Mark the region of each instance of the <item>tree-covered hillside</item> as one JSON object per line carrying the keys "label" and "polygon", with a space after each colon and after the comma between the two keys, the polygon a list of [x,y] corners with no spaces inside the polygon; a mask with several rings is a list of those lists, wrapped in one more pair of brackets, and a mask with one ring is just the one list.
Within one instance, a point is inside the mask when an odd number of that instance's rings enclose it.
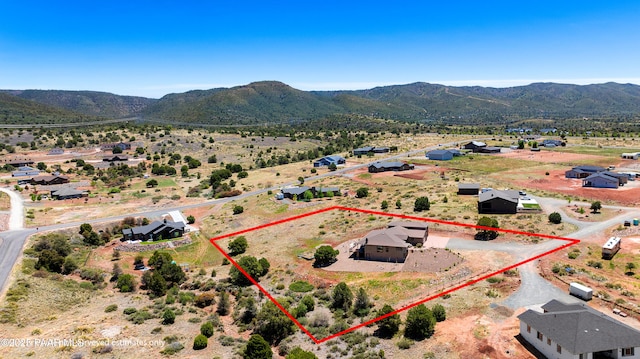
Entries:
{"label": "tree-covered hillside", "polygon": [[[636,123],[640,115],[640,85],[610,83],[593,85],[573,85],[549,83],[535,83],[530,85],[507,88],[471,87],[457,87],[423,83],[388,86],[356,91],[300,91],[280,82],[266,81],[236,87],[199,90],[167,95],[158,100],[84,91],[5,91],[0,109],[7,122],[37,123],[41,121],[63,121],[67,116],[72,123],[78,115],[70,115],[59,108],[103,117],[118,118],[135,115],[146,121],[176,124],[225,125],[252,125],[297,123],[325,119],[335,116],[356,116],[441,125],[470,125],[487,124],[504,126],[532,119],[560,121],[586,118],[625,123]],[[56,106],[55,108],[40,105],[35,102]],[[33,100],[25,102],[16,95]]]}
{"label": "tree-covered hillside", "polygon": [[68,123],[95,122],[104,119],[99,117],[77,113],[56,107],[45,105],[0,92],[0,122],[3,124],[49,124]]}
{"label": "tree-covered hillside", "polygon": [[110,93],[90,91],[73,91],[51,90],[18,90],[7,92],[13,95],[21,98],[87,115],[114,118],[122,118],[136,115],[150,105],[158,100],[141,97],[115,95]]}

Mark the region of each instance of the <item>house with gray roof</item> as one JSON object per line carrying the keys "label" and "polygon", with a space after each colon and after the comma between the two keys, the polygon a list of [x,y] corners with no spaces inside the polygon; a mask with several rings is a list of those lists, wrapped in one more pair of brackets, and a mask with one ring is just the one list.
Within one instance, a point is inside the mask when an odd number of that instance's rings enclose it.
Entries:
{"label": "house with gray roof", "polygon": [[289,187],[281,189],[281,193],[283,198],[302,200],[304,197],[304,193],[308,191],[312,193],[314,198],[322,197],[335,196],[340,196],[341,194],[339,187],[314,187],[300,186],[298,187]]}
{"label": "house with gray roof", "polygon": [[50,192],[52,198],[57,200],[61,200],[78,198],[85,197],[88,195],[86,191],[78,190],[72,187],[64,187]]}
{"label": "house with gray roof", "polygon": [[485,147],[481,147],[474,151],[474,152],[483,153],[500,153],[501,151],[501,147],[491,146],[483,146]]}
{"label": "house with gray roof", "polygon": [[572,169],[565,172],[565,178],[586,178],[593,174],[606,171],[606,169],[602,167],[598,166],[586,165],[577,166],[572,168]]}
{"label": "house with gray roof", "polygon": [[128,161],[129,157],[126,155],[118,154],[120,155],[105,156],[103,157],[103,161],[108,162],[125,161]]}
{"label": "house with gray roof", "polygon": [[368,146],[364,146],[366,147],[358,148],[353,150],[353,155],[357,156],[360,155],[368,155],[378,153],[386,153],[390,152],[390,148],[388,147]]}
{"label": "house with gray roof", "polygon": [[12,177],[36,176],[40,174],[40,170],[33,168],[29,166],[20,166],[16,171],[12,171]]}
{"label": "house with gray roof", "polygon": [[592,359],[603,358],[640,359],[640,331],[637,330],[583,304],[567,304],[553,300],[542,306],[543,312],[530,309],[519,315],[520,325],[520,336],[547,358],[555,358]]}
{"label": "house with gray roof", "polygon": [[459,183],[458,186],[458,190],[457,194],[460,195],[477,195],[480,191],[480,184],[478,183]]}
{"label": "house with gray roof", "polygon": [[372,146],[366,146],[364,147],[358,148],[353,150],[353,154],[354,156],[361,155],[367,155],[371,153],[373,153],[374,147]]}
{"label": "house with gray roof", "polygon": [[487,146],[486,143],[479,141],[471,141],[463,146],[464,149],[471,150],[474,152],[479,152],[480,149],[485,147]]}
{"label": "house with gray roof", "polygon": [[489,190],[479,194],[478,207],[478,212],[486,214],[515,214],[517,211],[517,207],[519,199],[519,192],[512,190]]}
{"label": "house with gray roof", "polygon": [[333,155],[331,156],[326,156],[320,159],[315,161],[313,164],[314,167],[330,166],[331,164],[340,165],[347,163],[344,157],[337,155]]}
{"label": "house with gray roof", "polygon": [[176,222],[164,219],[163,221],[154,221],[146,225],[124,229],[122,231],[123,236],[122,241],[131,240],[155,240],[168,239],[180,237],[184,234],[185,228],[185,222]]}
{"label": "house with gray roof", "polygon": [[606,172],[598,172],[600,173],[595,173],[587,177],[582,180],[582,187],[608,188],[618,188],[623,180],[626,184],[627,179],[628,181],[628,176],[624,175],[616,176],[611,175]]}
{"label": "house with gray roof", "polygon": [[283,194],[284,198],[292,199],[296,198],[297,199],[302,199],[304,193],[308,190],[310,190],[310,187],[305,186],[301,186],[299,187],[290,187],[281,189],[281,193]]}
{"label": "house with gray roof", "polygon": [[69,178],[65,176],[57,175],[41,175],[30,178],[30,184],[35,185],[55,185],[69,183]]}
{"label": "house with gray roof", "polygon": [[412,170],[415,168],[413,164],[407,164],[402,162],[396,161],[391,162],[376,162],[369,165],[368,170],[371,173],[375,173],[389,171],[401,171]]}
{"label": "house with gray roof", "polygon": [[442,160],[444,161],[453,159],[454,155],[451,151],[437,149],[439,150],[433,150],[426,153],[426,157],[427,157],[431,160]]}
{"label": "house with gray roof", "polygon": [[421,245],[425,243],[428,235],[428,224],[419,222],[396,221],[389,223],[388,228],[370,231],[360,242],[355,254],[359,258],[367,260],[391,262],[399,263],[404,262],[408,254],[408,249],[415,245]]}

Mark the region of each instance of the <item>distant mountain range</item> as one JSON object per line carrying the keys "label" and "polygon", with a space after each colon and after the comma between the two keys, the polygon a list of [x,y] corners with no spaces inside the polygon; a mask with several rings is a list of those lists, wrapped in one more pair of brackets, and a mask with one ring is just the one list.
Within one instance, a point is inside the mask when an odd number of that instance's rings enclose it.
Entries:
{"label": "distant mountain range", "polygon": [[640,85],[611,83],[588,85],[538,83],[510,88],[468,87],[456,87],[425,83],[388,86],[356,91],[300,91],[280,82],[264,81],[231,88],[221,88],[166,95],[160,99],[116,95],[102,92],[43,90],[0,90],[0,121],[8,123],[18,120],[22,123],[40,123],[44,121],[69,122],[100,118],[120,118],[134,116],[144,119],[176,123],[231,125],[238,124],[286,123],[321,119],[331,115],[355,114],[402,121],[469,124],[486,123],[496,124],[532,118],[560,119],[590,117],[640,117]]}

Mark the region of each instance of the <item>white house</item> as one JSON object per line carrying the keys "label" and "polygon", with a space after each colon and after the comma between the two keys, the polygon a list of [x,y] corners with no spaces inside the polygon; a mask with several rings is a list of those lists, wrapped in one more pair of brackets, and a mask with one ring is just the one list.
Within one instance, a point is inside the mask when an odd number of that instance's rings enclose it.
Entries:
{"label": "white house", "polygon": [[640,331],[637,330],[583,304],[567,304],[553,300],[542,306],[543,312],[534,311],[530,309],[518,316],[520,323],[520,335],[541,353],[549,359],[590,359],[605,358],[628,359],[640,359]]}

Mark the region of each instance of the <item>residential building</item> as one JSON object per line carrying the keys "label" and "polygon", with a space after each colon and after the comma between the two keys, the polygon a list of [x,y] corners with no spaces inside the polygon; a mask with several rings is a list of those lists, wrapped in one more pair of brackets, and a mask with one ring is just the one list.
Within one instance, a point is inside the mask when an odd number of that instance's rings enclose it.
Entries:
{"label": "residential building", "polygon": [[518,191],[510,190],[489,190],[479,194],[478,207],[478,212],[486,214],[516,214],[519,199],[519,195]]}
{"label": "residential building", "polygon": [[408,249],[414,245],[420,245],[424,244],[428,236],[428,227],[427,223],[397,221],[389,223],[388,227],[384,229],[380,229],[371,231],[360,241],[356,250],[356,254],[357,258],[368,260],[391,262],[400,263],[405,261],[408,254]]}
{"label": "residential building", "polygon": [[332,164],[338,165],[342,165],[346,163],[346,160],[341,156],[337,155],[333,155],[331,156],[326,156],[320,159],[315,161],[313,164],[314,167],[319,167],[328,166]]}
{"label": "residential building", "polygon": [[36,176],[40,174],[40,170],[37,169],[29,166],[19,166],[17,170],[16,171],[12,171],[12,177]]}
{"label": "residential building", "polygon": [[[595,173],[587,177],[582,180],[582,187],[608,188],[618,188],[623,177],[618,178],[607,174],[604,172],[599,173]],[[625,176],[625,181],[629,177]]]}
{"label": "residential building", "polygon": [[440,160],[444,161],[453,159],[453,153],[447,150],[433,150],[426,153],[426,157],[427,157],[431,160]]}
{"label": "residential building", "polygon": [[315,197],[340,196],[341,194],[340,189],[337,187],[314,187],[316,186],[310,188]]}
{"label": "residential building", "polygon": [[281,193],[283,194],[284,198],[291,199],[301,199],[303,198],[303,194],[308,190],[310,190],[310,187],[304,186],[300,186],[302,187],[290,187],[281,189]]}
{"label": "residential building", "polygon": [[390,152],[390,148],[388,147],[368,146],[366,146],[361,148],[355,149],[353,151],[353,155],[368,155],[378,153],[386,153]]}
{"label": "residential building", "polygon": [[155,240],[168,239],[180,237],[184,234],[185,228],[185,222],[176,222],[164,219],[163,221],[153,221],[152,223],[142,226],[124,229],[122,230],[123,236],[123,241],[128,240]]}
{"label": "residential building", "polygon": [[358,148],[353,150],[353,154],[354,156],[361,155],[365,155],[372,154],[374,149],[374,147],[372,146],[364,146],[366,147]]}
{"label": "residential building", "polygon": [[304,198],[304,194],[306,191],[310,191],[314,197],[340,196],[341,194],[340,189],[336,187],[313,187],[301,186],[299,187],[290,187],[281,189],[281,193],[283,198],[294,199],[294,198],[300,200]]}
{"label": "residential building", "polygon": [[585,178],[595,173],[602,172],[608,170],[600,166],[582,165],[578,166],[572,168],[572,169],[565,172],[565,178]]}
{"label": "residential building", "polygon": [[477,152],[480,151],[478,150],[487,146],[486,143],[478,141],[471,141],[463,146],[464,149],[471,150],[474,152]]}
{"label": "residential building", "polygon": [[637,330],[583,304],[568,304],[553,300],[542,306],[542,312],[530,309],[519,315],[520,325],[520,336],[547,358],[554,359],[590,359],[605,358],[640,359],[640,331]]}
{"label": "residential building", "polygon": [[118,147],[123,151],[132,149],[131,148],[131,143],[120,142],[118,143],[106,143],[101,145],[101,149],[104,151],[105,150],[113,150],[113,148]]}
{"label": "residential building", "polygon": [[460,195],[477,195],[480,191],[480,184],[476,183],[459,183],[458,186],[458,190],[457,194]]}
{"label": "residential building", "polygon": [[414,170],[414,164],[408,164],[398,161],[393,162],[376,162],[372,164],[367,168],[370,173],[375,173],[389,171],[399,171]]}
{"label": "residential building", "polygon": [[86,191],[78,190],[74,188],[70,187],[66,187],[51,191],[51,198],[58,200],[72,199],[77,198],[85,197],[88,195]]}
{"label": "residential building", "polygon": [[387,228],[391,228],[398,227],[404,229],[407,236],[407,242],[414,246],[422,246],[426,242],[428,235],[428,223],[424,222],[410,221],[393,221],[388,224]]}
{"label": "residential building", "polygon": [[105,156],[103,157],[103,161],[109,162],[124,161],[128,161],[129,157],[127,155],[117,154],[119,155]]}
{"label": "residential building", "polygon": [[1,160],[5,165],[9,165],[14,167],[17,168],[26,166],[30,166],[34,165],[34,161],[25,159],[17,159],[13,158],[15,159]]}
{"label": "residential building", "polygon": [[376,153],[388,153],[390,152],[390,148],[388,147],[377,147],[377,146],[373,148],[373,152]]}
{"label": "residential building", "polygon": [[39,175],[41,176],[32,177],[29,182],[33,185],[55,185],[69,183],[69,178],[65,176],[53,175]]}
{"label": "residential building", "polygon": [[489,146],[483,146],[485,147],[481,147],[474,151],[474,152],[481,153],[500,153],[501,151],[501,147]]}
{"label": "residential building", "polygon": [[560,140],[548,139],[544,139],[542,142],[542,146],[545,147],[551,147],[564,146],[567,144]]}

